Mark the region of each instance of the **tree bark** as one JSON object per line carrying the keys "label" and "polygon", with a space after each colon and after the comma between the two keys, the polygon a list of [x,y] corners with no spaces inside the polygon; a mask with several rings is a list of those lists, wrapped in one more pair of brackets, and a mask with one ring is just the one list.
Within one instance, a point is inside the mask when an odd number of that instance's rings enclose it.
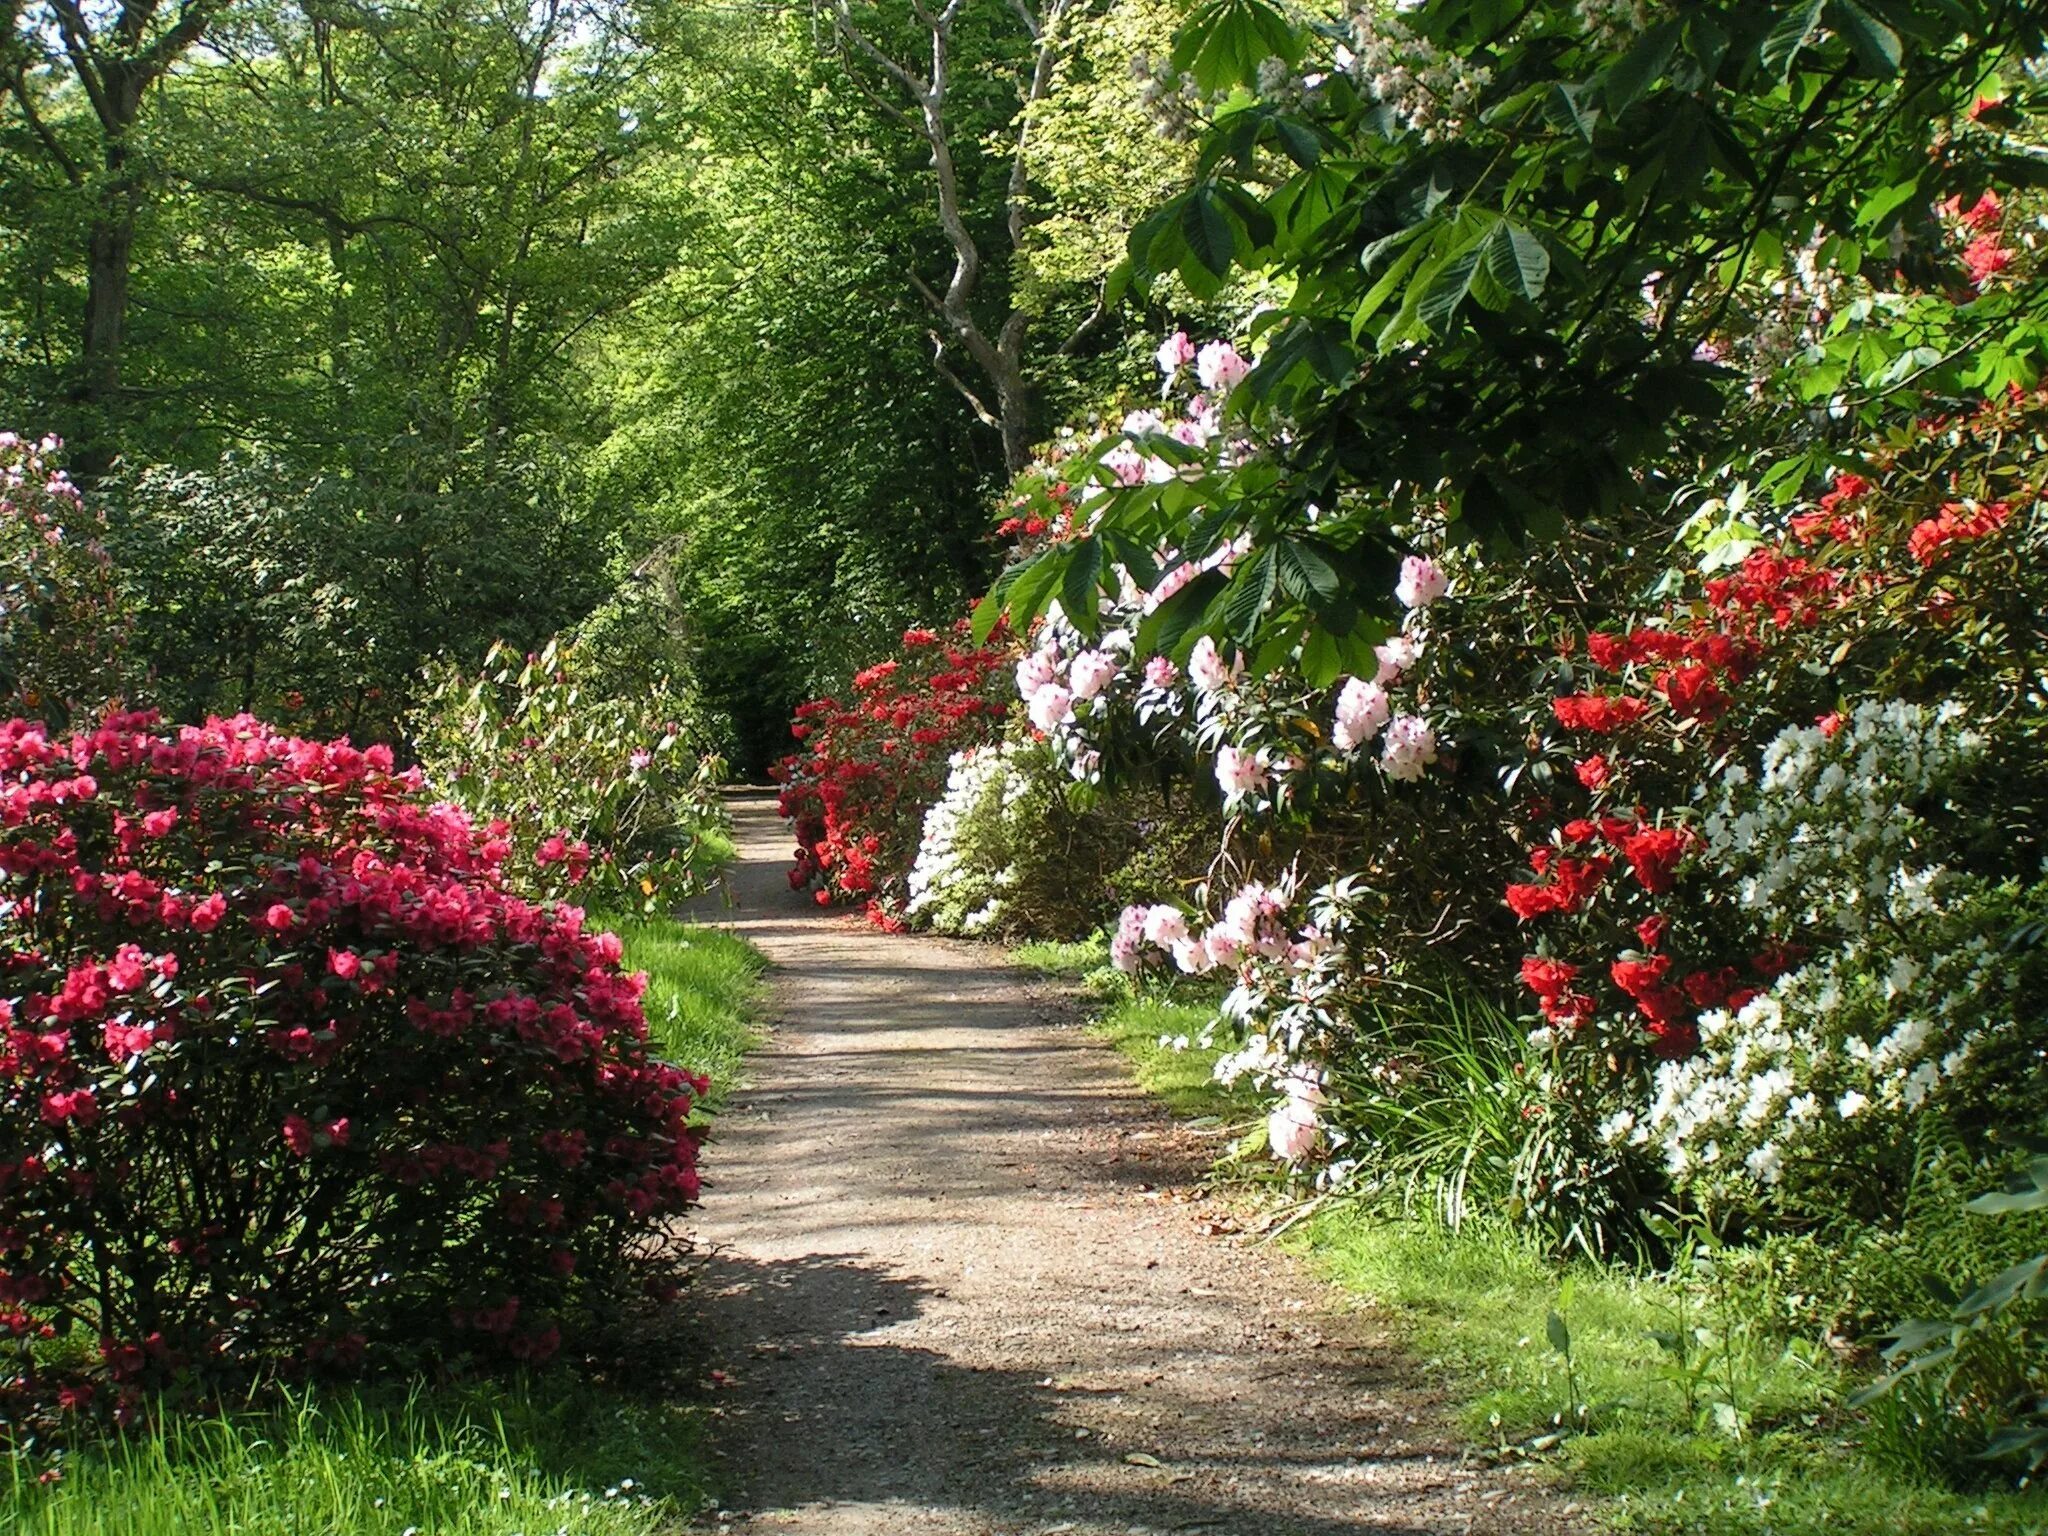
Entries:
{"label": "tree bark", "polygon": [[[999,434],[1006,470],[1013,476],[1029,464],[1033,442],[1031,394],[1025,360],[1030,317],[1011,303],[991,328],[977,313],[976,303],[988,264],[963,204],[946,108],[953,62],[952,27],[964,0],[951,0],[938,10],[916,0],[910,6],[930,37],[930,66],[914,68],[882,50],[854,20],[849,0],[830,0],[829,13],[850,73],[858,80],[856,58],[865,58],[893,84],[900,96],[894,101],[869,88],[866,94],[888,115],[916,131],[931,152],[937,220],[953,254],[953,268],[942,291],[912,271],[910,281],[934,315],[934,367],[980,420]],[[1027,227],[1027,147],[1032,111],[1049,88],[1064,44],[1059,26],[1073,0],[1050,0],[1041,16],[1021,0],[1011,4],[1031,38],[1028,73],[1022,81],[1004,207],[1005,260],[1014,259]],[[979,390],[952,367],[949,348],[963,352],[984,383]]]}

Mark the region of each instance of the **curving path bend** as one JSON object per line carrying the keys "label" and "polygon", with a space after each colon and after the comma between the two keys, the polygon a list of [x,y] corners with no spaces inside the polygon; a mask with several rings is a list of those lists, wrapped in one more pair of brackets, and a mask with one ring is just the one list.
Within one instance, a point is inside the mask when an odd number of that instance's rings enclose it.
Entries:
{"label": "curving path bend", "polygon": [[739,931],[770,957],[771,1033],[706,1153],[707,1201],[691,1228],[707,1256],[696,1294],[729,1504],[703,1523],[736,1536],[1329,1536],[1560,1531],[1577,1525],[1525,1472],[1463,1465],[1424,1375],[1284,1255],[1241,1238],[1192,1190],[1204,1149],[1131,1086],[1116,1057],[1074,1029],[1060,992],[1008,970],[986,946],[877,933],[788,889],[789,840],[768,792],[732,796],[738,851],[727,898],[689,915]]}

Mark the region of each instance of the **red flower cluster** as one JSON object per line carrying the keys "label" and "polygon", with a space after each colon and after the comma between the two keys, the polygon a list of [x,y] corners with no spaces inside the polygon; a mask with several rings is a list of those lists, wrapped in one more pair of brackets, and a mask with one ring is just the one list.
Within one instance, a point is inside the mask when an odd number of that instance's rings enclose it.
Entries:
{"label": "red flower cluster", "polygon": [[[0,725],[0,1331],[21,1338],[76,1325],[104,1338],[125,1382],[179,1369],[360,1357],[354,1338],[414,1353],[481,1348],[534,1360],[556,1347],[560,1321],[669,1248],[655,1228],[697,1198],[697,1134],[689,1124],[704,1082],[649,1055],[639,976],[622,973],[616,936],[585,931],[579,908],[525,902],[503,884],[508,843],[422,795],[417,773],[395,773],[389,749],[284,737],[248,716],[173,730],[144,714],[117,714],[61,740],[23,719]],[[520,1297],[515,1325],[450,1332],[449,1311],[497,1308]],[[46,1396],[24,1351],[11,1389]]]}
{"label": "red flower cluster", "polygon": [[1983,538],[1999,530],[2011,519],[2011,507],[2005,502],[1983,503],[1949,503],[1942,506],[1935,516],[1916,523],[1908,537],[1908,547],[1913,558],[1923,567],[1932,567],[1950,546]]}
{"label": "red flower cluster", "polygon": [[781,813],[792,822],[799,843],[789,881],[795,890],[817,885],[818,902],[892,897],[914,860],[925,811],[942,793],[952,753],[996,739],[1015,693],[1009,669],[1018,654],[1004,629],[977,647],[964,620],[945,637],[924,628],[905,632],[902,656],[884,660],[855,673],[851,699],[821,698],[799,706],[791,732],[804,748],[777,767]]}

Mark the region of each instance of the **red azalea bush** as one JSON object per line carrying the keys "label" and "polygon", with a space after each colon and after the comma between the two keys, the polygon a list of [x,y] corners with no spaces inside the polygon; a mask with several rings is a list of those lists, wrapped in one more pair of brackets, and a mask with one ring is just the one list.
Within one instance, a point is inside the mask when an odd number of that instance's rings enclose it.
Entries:
{"label": "red azalea bush", "polygon": [[969,623],[961,621],[946,635],[918,628],[904,632],[901,654],[856,673],[848,701],[825,697],[800,705],[792,731],[803,747],[777,765],[781,814],[792,822],[799,845],[789,882],[798,890],[816,884],[818,901],[865,899],[884,904],[900,896],[919,843],[924,813],[942,794],[953,753],[997,739],[1014,697],[1010,668],[1018,653],[1001,628],[983,645],[972,644]]}
{"label": "red azalea bush", "polygon": [[[1783,727],[1815,725],[1831,736],[1849,705],[1872,696],[1927,703],[1957,697],[2017,744],[2037,729],[2026,660],[2039,642],[2037,553],[2048,533],[2031,451],[2048,427],[2048,392],[2011,391],[1970,413],[1921,421],[1894,437],[1771,536],[1746,528],[1722,559],[1690,577],[1682,599],[1621,626],[1564,633],[1551,676],[1561,690],[1528,725],[1548,770],[1547,835],[1528,849],[1528,872],[1505,885],[1506,906],[1542,947],[1522,962],[1520,979],[1561,1041],[1589,1041],[1611,1056],[1686,1057],[1696,1048],[1701,1011],[1739,1008],[1806,955],[1802,933],[1762,925],[1721,879],[1694,877],[1702,788],[1730,763],[1753,767],[1757,751]],[[2032,754],[2020,750],[1991,774],[2006,781],[1991,798],[2031,805]],[[2025,877],[2035,839],[2028,834],[1972,857],[1991,872]]]}
{"label": "red azalea bush", "polygon": [[368,1349],[541,1360],[558,1348],[563,1324],[618,1295],[628,1278],[669,1286],[662,1222],[695,1200],[697,1135],[688,1124],[703,1082],[649,1054],[640,1000],[644,978],[621,971],[618,939],[584,930],[579,908],[528,903],[505,890],[506,841],[422,796],[417,773],[394,773],[389,749],[289,738],[248,717],[177,728],[120,713],[62,739],[23,719],[0,725],[0,1326],[21,1342],[13,1389],[38,1393],[32,1340],[81,1330],[95,1339],[120,1394],[194,1368],[353,1364]]}

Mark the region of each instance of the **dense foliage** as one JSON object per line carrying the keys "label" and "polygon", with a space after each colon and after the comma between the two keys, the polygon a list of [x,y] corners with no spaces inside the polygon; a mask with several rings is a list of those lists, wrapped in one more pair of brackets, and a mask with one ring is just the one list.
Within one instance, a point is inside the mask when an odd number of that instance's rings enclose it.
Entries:
{"label": "dense foliage", "polygon": [[665,911],[698,890],[724,816],[714,797],[724,760],[701,749],[710,732],[686,681],[686,659],[672,642],[662,605],[642,595],[601,609],[579,632],[524,658],[494,645],[478,678],[449,670],[414,729],[428,780],[478,818],[503,826],[516,851],[517,887],[537,899],[566,899],[574,892],[610,913]]}

